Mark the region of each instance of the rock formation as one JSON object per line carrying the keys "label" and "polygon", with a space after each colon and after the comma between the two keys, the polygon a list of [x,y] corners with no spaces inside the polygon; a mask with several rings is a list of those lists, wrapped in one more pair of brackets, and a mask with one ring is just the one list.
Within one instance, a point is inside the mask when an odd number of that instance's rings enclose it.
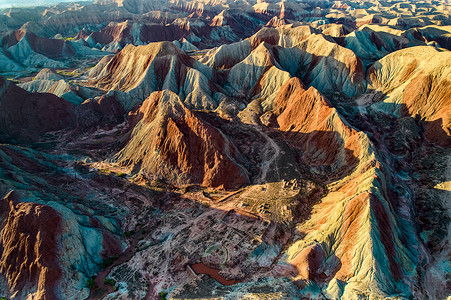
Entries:
{"label": "rock formation", "polygon": [[450,147],[451,123],[451,116],[449,112],[451,90],[450,86],[451,74],[449,70],[450,60],[450,55],[448,51],[440,52],[431,47],[421,46],[405,49],[388,55],[374,64],[369,71],[370,87],[384,95],[383,101],[375,103],[369,107],[373,109],[385,108],[386,113],[392,113],[398,117],[412,116],[420,119],[425,131],[425,137],[439,146]]}
{"label": "rock formation", "polygon": [[120,164],[133,167],[137,166],[142,171],[156,178],[160,176],[178,184],[194,183],[206,186],[231,188],[238,187],[248,182],[247,172],[242,165],[243,159],[236,148],[222,132],[195,116],[183,103],[176,94],[167,90],[159,92],[154,92],[145,101],[137,113],[137,123],[134,127],[127,145],[118,153],[117,159]]}
{"label": "rock formation", "polygon": [[1,255],[0,270],[5,275],[8,282],[10,292],[15,294],[15,297],[26,297],[32,295],[37,299],[57,298],[56,286],[62,275],[60,264],[56,258],[58,250],[57,237],[61,231],[61,216],[51,207],[34,203],[20,203],[17,194],[10,192],[1,201],[2,220],[3,224],[1,232],[2,239],[0,243],[2,251]]}
{"label": "rock formation", "polygon": [[161,42],[137,47],[129,45],[116,55],[103,67],[103,63],[98,67],[103,69],[94,71],[97,75],[93,82],[98,87],[108,90],[118,90],[124,92],[120,94],[119,98],[126,111],[143,101],[154,91],[168,89],[179,95],[185,103],[194,107],[205,108],[213,108],[218,105],[213,98],[214,86],[209,80],[212,76],[212,70],[185,54],[180,48],[169,42]]}
{"label": "rock formation", "polygon": [[0,130],[3,137],[12,138],[25,141],[33,140],[35,141],[42,137],[47,132],[73,128],[75,124],[76,117],[73,111],[73,104],[52,94],[46,94],[30,93],[0,77]]}
{"label": "rock formation", "polygon": [[34,7],[11,7],[0,10],[0,298],[15,299],[347,299],[444,299],[451,294],[450,260],[451,124],[450,5],[445,1],[400,2],[368,1],[216,0],[95,0]]}

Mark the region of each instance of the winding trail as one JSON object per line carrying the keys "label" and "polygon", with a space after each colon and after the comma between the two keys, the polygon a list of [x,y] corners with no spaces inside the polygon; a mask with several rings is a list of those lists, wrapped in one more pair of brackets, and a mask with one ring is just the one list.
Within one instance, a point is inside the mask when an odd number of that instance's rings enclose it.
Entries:
{"label": "winding trail", "polygon": [[141,228],[137,227],[136,232],[130,238],[130,245],[120,254],[118,259],[104,269],[99,272],[95,277],[95,287],[90,290],[90,295],[86,300],[100,299],[109,294],[115,291],[113,286],[105,283],[104,281],[108,276],[110,272],[113,268],[126,262],[132,258],[136,252],[136,246],[138,243],[140,233],[140,229]]}
{"label": "winding trail", "polygon": [[[259,179],[257,181],[258,184],[263,184],[266,180],[267,174],[272,163],[274,163],[280,154],[280,148],[276,142],[265,133],[257,126],[253,127],[265,138],[267,142],[262,150],[262,153],[266,153],[268,151],[272,149],[274,153],[274,155],[268,160],[263,161],[261,165],[261,175]],[[276,164],[275,168],[277,175],[280,179],[279,171]]]}

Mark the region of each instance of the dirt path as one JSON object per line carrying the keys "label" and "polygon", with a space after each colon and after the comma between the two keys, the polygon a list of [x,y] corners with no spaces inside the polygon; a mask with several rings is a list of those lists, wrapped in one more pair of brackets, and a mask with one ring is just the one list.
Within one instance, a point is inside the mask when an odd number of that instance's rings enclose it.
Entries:
{"label": "dirt path", "polygon": [[114,292],[114,286],[111,285],[104,282],[110,272],[112,268],[121,264],[131,259],[134,254],[135,254],[136,250],[136,246],[139,239],[139,234],[140,232],[138,228],[137,232],[130,237],[130,244],[128,248],[120,255],[118,259],[114,261],[111,265],[107,267],[103,270],[99,272],[95,278],[95,287],[90,290],[90,296],[85,300],[96,299],[100,299],[110,293]]}
{"label": "dirt path", "polygon": [[241,193],[245,190],[243,189],[236,191],[230,194],[225,196],[218,200],[217,201],[216,203],[221,203]]}
{"label": "dirt path", "polygon": [[[261,175],[257,182],[259,184],[266,182],[266,180],[267,174],[272,163],[274,163],[280,154],[280,148],[276,142],[265,133],[258,127],[256,125],[255,129],[265,138],[267,142],[264,147],[262,151],[263,155],[272,149],[274,153],[271,158],[262,162],[261,167]],[[275,168],[278,177],[280,178],[280,176],[276,165]]]}

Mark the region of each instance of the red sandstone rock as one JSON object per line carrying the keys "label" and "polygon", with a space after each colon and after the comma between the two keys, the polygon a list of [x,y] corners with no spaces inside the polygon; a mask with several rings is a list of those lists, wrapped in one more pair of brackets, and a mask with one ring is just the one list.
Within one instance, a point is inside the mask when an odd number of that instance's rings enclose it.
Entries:
{"label": "red sandstone rock", "polygon": [[18,297],[26,297],[28,293],[34,293],[34,299],[57,299],[57,292],[56,285],[62,274],[62,270],[59,266],[57,237],[59,233],[61,224],[61,216],[51,207],[34,203],[20,203],[18,195],[10,191],[0,202],[1,209],[0,213],[3,220],[0,241],[0,272],[4,274],[8,281],[10,292],[18,292]]}
{"label": "red sandstone rock", "polygon": [[328,100],[313,87],[307,89],[298,78],[292,78],[282,86],[274,102],[274,113],[278,116],[277,121],[281,130],[286,132],[289,139],[298,147],[304,151],[305,159],[311,164],[333,164],[340,160],[340,165],[354,165],[359,154],[360,148],[359,144],[354,142],[358,137],[357,131],[344,124],[340,117]]}
{"label": "red sandstone rock", "polygon": [[154,92],[143,104],[138,112],[138,122],[132,132],[128,143],[117,156],[117,160],[123,165],[135,166],[155,176],[159,175],[179,184],[188,183],[195,183],[207,186],[217,187],[222,185],[226,188],[232,188],[237,187],[248,182],[247,172],[241,165],[241,156],[238,151],[225,135],[208,123],[203,121],[190,111],[180,100],[177,95],[169,91],[165,90],[160,92]]}

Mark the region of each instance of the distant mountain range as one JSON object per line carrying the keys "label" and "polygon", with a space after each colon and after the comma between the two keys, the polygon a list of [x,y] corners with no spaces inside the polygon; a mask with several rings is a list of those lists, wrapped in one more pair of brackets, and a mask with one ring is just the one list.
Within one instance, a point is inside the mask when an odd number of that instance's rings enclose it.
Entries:
{"label": "distant mountain range", "polygon": [[[13,7],[20,7],[33,6],[48,5],[52,5],[63,2],[77,2],[79,1],[63,0],[26,0],[22,1],[6,0],[1,0],[0,3],[0,9],[3,9]],[[82,1],[87,1],[85,0],[79,0]]]}

